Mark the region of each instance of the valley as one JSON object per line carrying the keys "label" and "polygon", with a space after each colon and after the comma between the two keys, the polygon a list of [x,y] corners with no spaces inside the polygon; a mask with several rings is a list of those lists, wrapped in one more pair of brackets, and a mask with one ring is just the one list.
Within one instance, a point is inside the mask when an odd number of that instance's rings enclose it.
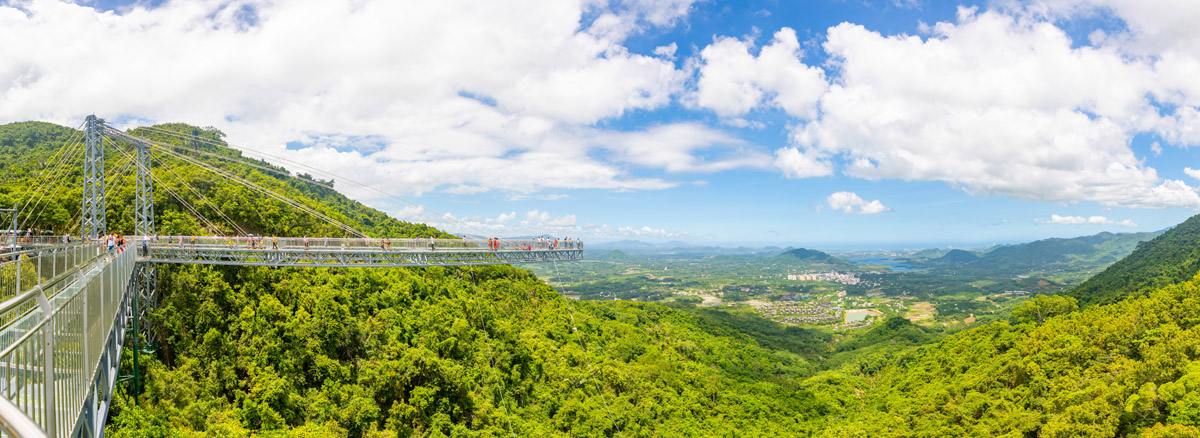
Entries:
{"label": "valley", "polygon": [[704,247],[675,242],[657,245],[640,242],[619,242],[595,245],[581,262],[557,265],[523,265],[570,297],[585,300],[628,300],[748,309],[777,322],[837,330],[857,329],[896,315],[926,327],[957,330],[976,324],[1007,318],[1017,304],[1037,294],[1052,294],[1067,290],[1132,252],[1138,244],[1158,236],[1161,232],[1117,234],[1106,233],[1069,239],[1053,239],[976,249],[928,249],[825,252],[801,248],[736,248]]}
{"label": "valley", "polygon": [[[1200,310],[1200,219],[1199,215],[1163,232],[1093,235],[968,250],[824,251],[800,248],[643,248],[623,243],[627,251],[590,244],[584,261],[549,265],[409,268],[289,268],[175,265],[160,269],[162,300],[149,321],[156,330],[138,364],[145,390],[118,383],[105,433],[115,437],[204,436],[378,437],[383,436],[903,436],[1174,437],[1200,434],[1197,314]],[[164,185],[180,192],[189,184],[230,206],[228,220],[267,234],[329,234],[337,231],[304,215],[259,214],[282,209],[276,202],[230,188],[188,163],[166,159],[181,179]],[[275,174],[260,181],[374,233],[396,237],[451,236],[425,225],[402,222],[331,191]],[[72,130],[48,123],[0,125],[0,149],[43,158]],[[180,199],[158,199],[164,234],[229,233],[194,215]],[[49,198],[50,215],[37,222],[39,228],[72,230],[70,210],[77,207],[69,192]],[[34,171],[1,159],[13,182],[0,186],[0,202],[27,196]],[[114,230],[132,226],[132,193],[120,192],[110,200]],[[249,176],[258,172],[250,165],[210,162]],[[133,373],[133,359],[124,355],[120,373]],[[213,148],[237,161],[235,151]]]}

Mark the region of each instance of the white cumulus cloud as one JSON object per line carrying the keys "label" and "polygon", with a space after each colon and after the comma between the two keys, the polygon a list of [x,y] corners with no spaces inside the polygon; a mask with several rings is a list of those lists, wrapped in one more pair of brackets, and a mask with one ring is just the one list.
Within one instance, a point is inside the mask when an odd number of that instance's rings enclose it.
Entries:
{"label": "white cumulus cloud", "polygon": [[882,213],[892,211],[889,207],[884,206],[879,200],[875,200],[868,202],[855,193],[851,192],[842,191],[831,194],[826,200],[827,205],[833,210],[849,214],[862,214],[866,215]]}
{"label": "white cumulus cloud", "polygon": [[717,38],[714,43],[704,48],[700,55],[703,62],[694,99],[694,105],[716,112],[720,116],[731,118],[741,116],[763,103],[783,109],[790,115],[802,118],[816,117],[816,104],[827,86],[823,69],[805,65],[800,59],[803,54],[794,29],[784,28],[775,34],[771,43],[760,50],[757,56],[751,53],[753,42],[726,37]]}
{"label": "white cumulus cloud", "polygon": [[844,170],[847,175],[863,178],[942,181],[975,194],[992,194],[1033,201],[1095,201],[1107,206],[1154,208],[1183,207],[1200,208],[1200,194],[1183,182],[1163,179],[1132,152],[1129,141],[1135,133],[1158,130],[1164,119],[1146,95],[1157,88],[1154,68],[1111,47],[1076,47],[1066,33],[1049,22],[1023,21],[1001,13],[961,9],[957,23],[939,23],[927,29],[929,38],[904,35],[887,36],[846,22],[830,29],[824,47],[840,75],[820,101],[820,119],[797,126],[793,139],[799,147],[855,163]]}
{"label": "white cumulus cloud", "polygon": [[[651,111],[668,105],[688,79],[668,56],[632,53],[621,42],[630,35],[654,27],[671,28],[691,10],[693,0],[650,1],[628,0],[570,2],[557,0],[396,2],[390,0],[334,1],[298,3],[261,0],[168,2],[152,7],[142,2],[113,13],[62,0],[0,3],[0,40],[21,44],[0,44],[0,123],[34,119],[74,126],[92,111],[116,124],[179,121],[222,128],[234,145],[282,156],[397,193],[416,194],[437,190],[463,195],[498,190],[524,194],[554,189],[654,190],[677,186],[677,181],[635,175],[625,169],[629,163],[656,171],[715,171],[742,166],[769,166],[768,152],[749,157],[732,153],[710,154],[714,148],[747,146],[712,128],[702,131],[723,144],[704,143],[694,135],[664,136],[697,132],[695,124],[665,122],[658,127],[629,131],[598,128],[598,123],[636,110]],[[627,146],[651,138],[667,153],[630,151]],[[611,32],[598,32],[607,20],[621,25]],[[80,37],[104,44],[79,44]]]}
{"label": "white cumulus cloud", "polygon": [[1185,174],[1189,176],[1194,179],[1200,180],[1200,170],[1194,169],[1189,167],[1185,167],[1184,170]]}
{"label": "white cumulus cloud", "polygon": [[1088,217],[1078,216],[1061,216],[1056,214],[1052,214],[1050,219],[1037,219],[1037,222],[1052,224],[1075,225],[1091,224],[1094,225],[1115,225],[1127,227],[1137,227],[1137,224],[1128,219],[1118,221],[1110,219],[1104,216],[1092,216]]}
{"label": "white cumulus cloud", "polygon": [[833,168],[831,163],[827,159],[823,159],[817,156],[818,154],[808,151],[801,151],[797,148],[791,147],[776,150],[774,163],[788,178],[802,178],[826,176],[833,174]]}

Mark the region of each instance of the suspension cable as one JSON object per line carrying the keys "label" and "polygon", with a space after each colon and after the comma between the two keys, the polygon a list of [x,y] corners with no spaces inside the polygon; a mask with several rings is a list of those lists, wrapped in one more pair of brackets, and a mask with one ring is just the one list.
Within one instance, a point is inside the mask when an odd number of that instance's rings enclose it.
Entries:
{"label": "suspension cable", "polygon": [[[170,196],[171,196],[185,208],[204,223],[206,227],[215,232],[219,233],[222,229],[202,214],[193,206],[168,185],[160,179],[151,174],[153,182],[158,186],[166,190]],[[136,159],[127,151],[118,147],[117,150],[131,160],[136,161]]]}
{"label": "suspension cable", "polygon": [[254,183],[228,172],[191,158],[183,156],[175,152],[163,149],[163,151],[178,159],[184,160],[239,183],[251,189],[278,200],[288,205],[308,213],[346,232],[357,235],[363,238],[367,238],[366,234],[350,226],[312,208],[262,187]]}
{"label": "suspension cable", "polygon": [[485,342],[488,352],[489,362],[491,366],[497,387],[500,391],[500,402],[507,422],[509,432],[511,436],[515,437],[512,426],[511,419],[505,402],[507,389],[507,382],[500,378],[499,372],[496,367],[496,363],[490,343],[490,335],[487,331],[487,326],[482,313],[482,308],[480,303],[479,286],[473,270],[474,266],[469,266],[469,272],[472,282],[477,313],[479,322],[482,329]]}
{"label": "suspension cable", "polygon": [[278,200],[288,205],[308,213],[342,230],[366,239],[366,234],[348,225],[297,201],[293,200],[269,190],[229,172],[208,164],[166,149],[159,149],[164,152],[176,158],[193,164],[241,184],[251,189]]}
{"label": "suspension cable", "polygon": [[366,238],[366,234],[354,228],[300,203],[255,184],[229,172],[163,147],[161,142],[132,136],[112,128],[108,128],[109,132],[134,140],[144,141],[154,146],[160,146],[159,150],[173,157],[198,166],[204,169],[239,183],[251,189],[283,202],[288,205],[306,212],[344,231]]}
{"label": "suspension cable", "polygon": [[[51,157],[47,165],[45,165],[35,178],[36,180],[34,187],[42,187],[49,175],[57,172],[62,166],[66,156],[67,151],[71,148],[83,133],[77,128],[68,139]],[[54,165],[54,169],[48,174],[45,169]],[[23,205],[26,200],[23,193],[20,201]],[[82,122],[79,127],[83,126]]]}
{"label": "suspension cable", "polygon": [[[379,195],[397,200],[417,208],[420,214],[435,221],[441,221],[447,219],[451,220],[462,228],[471,229],[488,234],[489,230],[471,224],[451,215],[434,210],[426,206],[366,184],[299,162],[253,149],[238,147],[234,150],[245,153],[249,152],[270,158],[305,169],[316,174],[322,174],[338,181],[342,181],[350,183]],[[150,131],[183,139],[191,139],[214,146],[235,149],[228,144],[214,141],[193,135],[189,135],[155,127],[139,127]],[[329,187],[315,181],[300,179],[305,182],[323,187]],[[224,159],[233,160],[229,158],[201,151],[193,151],[220,157]],[[179,147],[174,145],[170,147]]]}
{"label": "suspension cable", "polygon": [[[241,235],[247,235],[246,231],[243,229],[233,220],[198,190],[186,179],[182,177],[172,169],[164,159],[151,159],[157,163],[159,167],[163,168],[174,177],[180,183],[193,194],[206,204],[222,218],[231,225],[234,231]],[[141,163],[136,163],[136,167],[140,169],[143,167]],[[129,153],[136,154],[136,151]]]}
{"label": "suspension cable", "polygon": [[21,202],[27,207],[23,209],[25,218],[21,223],[19,228],[23,228],[41,204],[47,193],[53,190],[55,194],[50,197],[52,198],[57,195],[59,189],[62,187],[61,184],[70,173],[66,163],[72,162],[83,153],[84,148],[78,146],[82,143],[74,143],[63,148],[54,169],[47,176],[47,181],[40,180],[34,183],[33,187],[39,188],[36,201],[31,193],[29,200],[22,200],[27,202]]}
{"label": "suspension cable", "polygon": [[[577,340],[584,351],[583,355],[587,364],[589,373],[594,378],[595,371],[591,362],[590,357],[581,333],[575,325],[573,299],[568,297],[564,299],[568,302],[569,315],[571,320],[572,330],[576,335]],[[621,434],[621,429],[617,424],[614,419],[608,404],[607,399],[599,380],[597,378],[597,389],[600,395],[608,416],[619,437]],[[561,274],[559,272],[557,265],[557,261],[553,261],[553,265],[555,270],[555,281],[558,285],[556,291],[562,296]]]}
{"label": "suspension cable", "polygon": [[235,232],[239,235],[245,235],[249,234],[232,219],[200,192],[189,182],[172,169],[165,160],[151,158],[157,163],[159,167],[165,169],[188,189],[192,193],[198,197],[222,218],[231,225]]}

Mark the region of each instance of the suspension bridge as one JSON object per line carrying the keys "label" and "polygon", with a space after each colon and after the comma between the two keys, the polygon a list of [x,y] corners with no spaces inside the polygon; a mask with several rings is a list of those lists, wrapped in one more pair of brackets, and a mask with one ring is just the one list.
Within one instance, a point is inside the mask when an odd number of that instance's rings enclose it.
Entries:
{"label": "suspension bridge", "polygon": [[[87,116],[83,131],[83,186],[79,239],[72,243],[61,237],[18,236],[16,214],[0,255],[0,367],[0,435],[20,437],[101,437],[116,384],[131,377],[137,385],[138,338],[148,332],[144,321],[158,301],[156,265],[163,263],[287,267],[398,267],[457,266],[568,261],[582,259],[582,244],[576,241],[532,240],[400,238],[372,237],[317,210],[173,149],[178,146],[137,136],[116,129],[94,116]],[[162,180],[152,172],[152,151],[191,163],[311,215],[357,238],[251,236],[230,220],[238,234],[226,236],[160,236],[155,233],[153,196],[154,182]],[[132,152],[116,147],[136,169],[134,231],[122,249],[107,247],[105,142],[133,145]],[[134,336],[134,376],[118,376],[118,368],[127,336]],[[183,194],[162,186],[202,221],[208,220],[185,202]],[[238,161],[264,171],[279,173],[278,169]],[[220,211],[194,189],[189,192]],[[218,159],[231,159],[220,155],[206,154]]]}

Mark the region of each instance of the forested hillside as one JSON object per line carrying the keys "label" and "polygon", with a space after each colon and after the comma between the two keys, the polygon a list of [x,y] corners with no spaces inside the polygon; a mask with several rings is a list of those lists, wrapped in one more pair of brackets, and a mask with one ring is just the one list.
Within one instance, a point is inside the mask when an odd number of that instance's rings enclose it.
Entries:
{"label": "forested hillside", "polygon": [[[1013,322],[993,323],[958,334],[913,354],[901,355],[877,371],[861,373],[844,381],[859,397],[835,414],[845,417],[822,431],[820,436],[1103,437],[1123,436],[1158,437],[1200,437],[1200,339],[1200,278],[1153,291],[1147,296],[1079,311],[1071,297],[1041,297],[1020,307]],[[807,389],[818,393],[820,386],[805,385]]]}
{"label": "forested hillside", "polygon": [[[470,435],[567,436],[685,436],[711,433],[781,434],[806,417],[797,413],[829,410],[824,401],[798,388],[799,379],[816,369],[809,359],[791,350],[815,357],[828,348],[826,336],[754,320],[768,329],[747,336],[738,322],[645,303],[570,303],[527,271],[508,267],[401,269],[283,269],[161,265],[160,270],[161,307],[153,315],[158,334],[156,354],[142,357],[147,392],[134,402],[122,385],[107,430],[112,436],[246,436],[258,433],[315,436],[450,436]],[[338,233],[325,224],[231,184],[190,164],[159,157],[171,170],[159,169],[155,203],[160,234],[229,233],[234,224],[257,233],[288,235]],[[445,235],[426,226],[399,222],[329,190],[279,175],[198,155],[201,160],[235,173],[374,235],[399,237]],[[42,169],[54,170],[55,149],[71,138],[72,130],[47,124],[28,123],[0,126],[0,145],[22,159],[3,163],[7,182],[0,191],[0,202],[32,199]],[[80,170],[63,167],[60,184],[45,190],[51,218],[38,218],[36,228],[71,232],[78,217]],[[133,176],[111,176],[108,209],[110,229],[124,233],[132,230]],[[168,193],[179,192],[219,228],[207,227]],[[221,139],[220,131],[173,124],[157,127]],[[122,168],[123,156],[110,145],[106,159],[113,173]],[[198,144],[185,145],[206,152],[237,157],[235,150]],[[196,199],[194,188],[233,221],[229,223]],[[762,347],[759,342],[770,342],[781,351]],[[814,335],[810,342],[795,335]]]}
{"label": "forested hillside", "polygon": [[[159,234],[233,234],[236,226],[255,234],[290,236],[308,235],[338,237],[345,235],[343,231],[306,213],[283,204],[198,167],[157,152],[154,156],[156,229]],[[23,227],[61,234],[78,232],[82,187],[82,134],[72,129],[44,122],[27,122],[0,125],[0,205],[21,204]],[[428,226],[400,221],[343,196],[335,190],[304,182],[276,167],[276,173],[265,172],[251,166],[273,167],[265,163],[244,157],[236,149],[197,142],[185,142],[160,133],[138,128],[134,134],[204,152],[242,160],[243,164],[196,154],[194,158],[222,169],[289,198],[374,236],[450,236]],[[106,140],[105,152],[107,219],[110,232],[133,233],[133,206],[136,186],[133,163],[123,151],[132,154],[131,145]],[[223,143],[224,134],[215,128],[200,128],[182,124],[166,124],[155,128],[194,135],[211,142]],[[211,221],[212,226],[199,219],[180,199]]]}
{"label": "forested hillside", "polygon": [[[134,400],[122,383],[106,433],[118,437],[197,436],[381,437],[386,436],[524,436],[1113,437],[1179,437],[1200,435],[1200,280],[1188,263],[1200,241],[1195,217],[1143,246],[1099,276],[1103,296],[1118,297],[1138,288],[1146,292],[1113,304],[1080,308],[1074,298],[1040,296],[1016,307],[1012,318],[948,335],[895,318],[849,335],[779,325],[748,312],[621,301],[572,301],[525,270],[506,266],[463,268],[315,269],[243,267],[161,266],[161,305],[152,318],[160,336],[155,353],[143,356],[146,393]],[[237,226],[269,234],[336,233],[325,224],[227,184],[186,163],[166,160],[180,180],[163,185],[183,193],[192,187],[218,204]],[[248,166],[212,161],[217,165],[291,196],[375,235],[408,236],[439,234],[437,230],[392,219],[334,192]],[[73,135],[71,129],[29,122],[0,127],[0,150],[5,182],[0,188],[0,203],[18,201],[30,192],[38,170],[53,164],[51,149]],[[42,228],[70,231],[79,206],[77,178],[49,190],[48,218],[36,219]],[[161,233],[228,232],[206,227],[164,190],[155,190]],[[120,232],[131,229],[132,177],[115,177],[109,204],[110,225]],[[168,128],[221,138],[217,130],[169,124]],[[237,151],[215,147],[208,151],[235,156]]]}
{"label": "forested hillside", "polygon": [[1112,303],[1130,296],[1138,296],[1151,289],[1189,280],[1200,271],[1200,216],[1194,216],[1153,239],[1142,243],[1128,256],[1066,293],[1076,298],[1083,304]]}
{"label": "forested hillside", "polygon": [[1018,244],[998,246],[980,254],[955,249],[941,257],[927,262],[934,270],[951,271],[957,274],[985,277],[1027,275],[1043,277],[1052,281],[1070,284],[1079,283],[1133,251],[1137,244],[1155,237],[1158,233],[1130,233],[1116,234],[1105,232],[1094,235],[1071,238],[1053,238]]}
{"label": "forested hillside", "polygon": [[801,263],[811,265],[825,265],[835,269],[839,268],[843,269],[853,267],[853,264],[834,256],[821,251],[802,248],[787,251],[775,257],[776,260],[787,263]]}

